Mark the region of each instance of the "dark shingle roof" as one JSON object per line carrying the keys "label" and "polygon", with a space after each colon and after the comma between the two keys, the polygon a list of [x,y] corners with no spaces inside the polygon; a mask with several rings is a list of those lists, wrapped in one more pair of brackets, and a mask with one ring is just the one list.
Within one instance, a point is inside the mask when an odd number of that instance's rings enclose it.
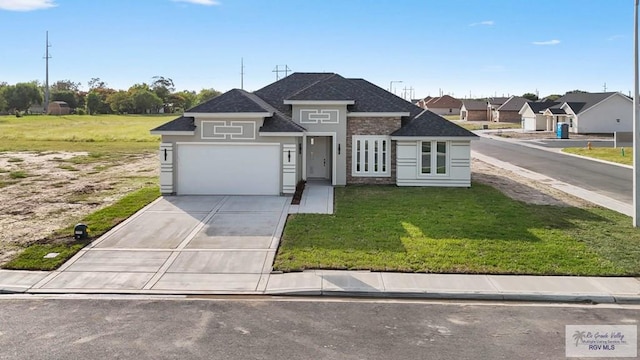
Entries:
{"label": "dark shingle roof", "polygon": [[493,98],[488,98],[488,102],[493,105],[501,105],[505,103],[509,98],[507,97],[491,97]]}
{"label": "dark shingle roof", "polygon": [[566,114],[565,110],[564,110],[560,108],[551,107],[551,108],[546,109],[552,113],[550,114]]}
{"label": "dark shingle roof", "polygon": [[482,110],[486,111],[487,109],[487,103],[486,101],[474,100],[462,100],[462,102],[466,110]]}
{"label": "dark shingle roof", "polygon": [[287,117],[278,112],[274,114],[274,116],[265,119],[262,125],[259,130],[261,132],[302,132],[306,130],[305,128],[297,124],[292,121]]}
{"label": "dark shingle roof", "polygon": [[520,111],[524,105],[528,100],[525,98],[520,97],[516,96],[512,96],[497,109],[499,111]]}
{"label": "dark shingle roof", "polygon": [[157,127],[151,130],[152,131],[195,131],[194,118],[192,117],[186,117],[182,116]]}
{"label": "dark shingle roof", "polygon": [[540,113],[540,112],[545,110],[550,107],[557,105],[559,103],[552,101],[538,101],[534,102],[531,101],[527,102],[527,103],[531,109],[534,113]]}
{"label": "dark shingle roof", "polygon": [[[252,93],[238,89],[234,89],[193,108],[187,112],[208,112],[217,113],[232,112],[236,113],[251,112],[268,112],[274,114],[264,120],[260,132],[303,132],[305,128],[293,122],[291,118],[291,105],[284,104],[284,100],[353,100],[355,104],[347,106],[350,112],[361,112],[406,113],[410,115],[402,118],[402,127],[392,135],[399,136],[475,136],[474,134],[431,112],[423,109],[363,79],[347,79],[335,73],[295,73]],[[178,131],[194,131],[194,119],[181,117],[153,130]]]}
{"label": "dark shingle roof", "polygon": [[424,110],[421,114],[411,120],[406,124],[391,134],[393,136],[408,136],[431,137],[478,137],[475,134],[451,122],[428,110]]}
{"label": "dark shingle roof", "polygon": [[199,113],[240,113],[263,112],[269,111],[266,109],[257,101],[255,96],[241,89],[233,89],[229,91],[211,99],[188,110],[186,112]]}
{"label": "dark shingle roof", "polygon": [[553,107],[560,107],[563,103],[567,103],[576,114],[580,112],[585,111],[598,103],[613,95],[617,92],[604,92],[602,93],[570,93],[565,95],[561,97],[556,100],[559,104]]}

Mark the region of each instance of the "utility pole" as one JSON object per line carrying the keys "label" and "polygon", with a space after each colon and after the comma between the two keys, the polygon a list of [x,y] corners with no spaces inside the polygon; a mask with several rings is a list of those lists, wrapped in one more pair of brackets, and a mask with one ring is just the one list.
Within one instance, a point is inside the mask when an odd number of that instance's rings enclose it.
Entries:
{"label": "utility pole", "polygon": [[633,226],[638,228],[640,213],[640,193],[638,190],[638,178],[640,175],[639,161],[640,155],[640,129],[638,109],[639,93],[639,80],[638,67],[639,63],[638,54],[638,12],[639,0],[635,0],[634,13],[634,83],[633,106],[633,188],[633,206],[634,210],[633,217]]}
{"label": "utility pole", "polygon": [[607,90],[607,88],[606,81],[603,86],[603,92],[606,92]]}
{"label": "utility pole", "polygon": [[48,108],[50,95],[49,90],[49,60],[51,57],[49,54],[49,47],[52,47],[49,43],[48,36],[48,31],[46,31],[46,48],[45,53],[46,67],[45,88],[44,110],[45,115],[48,111]]}
{"label": "utility pole", "polygon": [[240,72],[241,78],[241,89],[243,89],[244,70],[243,58],[241,58],[241,74]]}
{"label": "utility pole", "polygon": [[[288,76],[288,72],[292,71],[290,70],[292,69],[288,68],[288,65],[276,65],[275,69],[272,72],[276,73],[276,81],[280,80],[279,79],[279,74],[282,72],[284,72],[286,77]],[[282,66],[285,68],[281,70],[280,67]]]}
{"label": "utility pole", "polygon": [[403,83],[403,81],[390,81],[389,93],[390,92],[395,94],[395,91],[393,89],[393,84],[396,83]]}

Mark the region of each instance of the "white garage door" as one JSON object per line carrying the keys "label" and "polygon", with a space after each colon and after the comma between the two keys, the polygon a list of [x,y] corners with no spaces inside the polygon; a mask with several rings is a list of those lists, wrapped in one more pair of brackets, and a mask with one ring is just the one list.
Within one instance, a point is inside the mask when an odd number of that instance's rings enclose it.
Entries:
{"label": "white garage door", "polygon": [[177,193],[181,195],[212,195],[216,194],[233,195],[278,195],[280,191],[280,167],[279,156],[280,148],[279,144],[257,145],[221,145],[179,144],[177,154]]}

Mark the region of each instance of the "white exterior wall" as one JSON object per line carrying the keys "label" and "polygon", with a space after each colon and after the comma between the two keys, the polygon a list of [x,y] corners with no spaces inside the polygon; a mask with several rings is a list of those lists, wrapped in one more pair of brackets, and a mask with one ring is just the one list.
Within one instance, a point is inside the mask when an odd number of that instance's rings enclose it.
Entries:
{"label": "white exterior wall", "polygon": [[[620,94],[616,94],[604,101],[578,115],[573,128],[569,131],[576,133],[612,133],[618,131],[628,132],[633,130],[633,106],[632,101]],[[619,123],[616,119],[620,119]]]}
{"label": "white exterior wall", "polygon": [[[447,175],[436,175],[424,176],[420,172],[421,140],[396,140],[397,152],[397,186],[429,186],[452,187],[471,187],[471,171],[470,140],[447,140],[448,149],[447,166]],[[441,141],[444,139],[429,139],[425,138],[424,141],[429,141],[436,140]]]}
{"label": "white exterior wall", "polygon": [[[302,137],[286,137],[259,136],[259,129],[264,119],[205,119],[203,125],[203,119],[195,119],[196,128],[193,135],[163,135],[160,151],[161,160],[164,160],[164,149],[171,150],[168,153],[171,158],[164,165],[164,173],[161,178],[162,188],[162,194],[168,194],[175,193],[179,179],[177,159],[179,147],[176,143],[185,143],[189,142],[218,144],[239,143],[264,144],[279,143],[282,154],[282,160],[272,164],[280,170],[280,187],[284,193],[291,193],[291,177],[295,177],[295,184],[302,179],[302,155],[300,151]],[[220,133],[224,133],[226,128],[239,127],[243,128],[242,134],[234,139],[230,134],[224,138],[214,139],[217,130],[212,127],[222,125]],[[285,159],[288,160],[289,150],[295,157],[294,165],[285,166]],[[244,129],[252,131],[247,133]]]}

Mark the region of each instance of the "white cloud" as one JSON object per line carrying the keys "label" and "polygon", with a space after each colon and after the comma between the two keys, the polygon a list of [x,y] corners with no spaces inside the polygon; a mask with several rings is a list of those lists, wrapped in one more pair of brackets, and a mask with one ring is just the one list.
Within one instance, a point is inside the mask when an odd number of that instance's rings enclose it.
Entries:
{"label": "white cloud", "polygon": [[57,6],[53,0],[0,0],[0,10],[19,11],[30,11],[44,9],[52,8]]}
{"label": "white cloud", "polygon": [[560,44],[561,41],[556,39],[552,39],[554,40],[544,41],[535,41],[531,43],[534,45],[538,45],[542,46],[549,45],[555,45]]}
{"label": "white cloud", "polygon": [[616,35],[611,36],[606,40],[613,41],[624,38],[626,36],[618,34]]}
{"label": "white cloud", "polygon": [[492,20],[485,20],[487,21],[483,21],[470,24],[469,26],[492,26],[496,23]]}
{"label": "white cloud", "polygon": [[200,5],[208,6],[219,5],[220,3],[216,0],[171,0],[175,2],[180,2],[193,4]]}

